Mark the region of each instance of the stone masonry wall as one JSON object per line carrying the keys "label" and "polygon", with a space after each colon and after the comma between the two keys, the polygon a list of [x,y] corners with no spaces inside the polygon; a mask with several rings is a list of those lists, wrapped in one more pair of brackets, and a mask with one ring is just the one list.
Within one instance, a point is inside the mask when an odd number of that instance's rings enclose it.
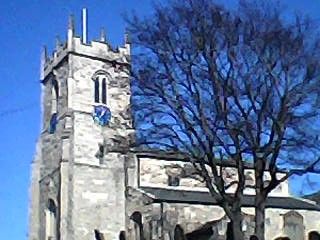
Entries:
{"label": "stone masonry wall", "polygon": [[[72,112],[73,120],[73,134],[71,155],[72,163],[70,174],[72,179],[71,188],[72,196],[69,206],[71,226],[68,239],[77,239],[90,240],[94,238],[94,229],[98,230],[105,235],[107,239],[115,239],[121,230],[125,230],[125,175],[124,171],[125,157],[120,151],[120,145],[126,145],[129,131],[131,127],[131,120],[130,115],[126,115],[129,109],[130,89],[128,74],[128,65],[119,64],[115,62],[111,63],[108,59],[117,57],[104,51],[106,44],[97,44],[97,46],[87,46],[79,44],[78,40],[75,38],[74,50],[77,54],[70,53],[69,58],[70,70],[68,82],[68,105]],[[102,71],[106,74],[107,88],[107,101],[106,105],[110,110],[112,115],[109,125],[101,126],[94,122],[92,115],[95,106],[94,97],[94,85],[93,76],[98,71]],[[102,152],[100,146],[104,146]]]}
{"label": "stone masonry wall", "polygon": [[[205,184],[202,179],[195,171],[192,165],[187,162],[162,160],[161,158],[155,159],[144,157],[146,158],[139,158],[140,174],[140,186],[161,187],[169,187],[168,184],[169,176],[173,176],[179,178],[180,180],[179,186],[170,187],[170,188],[190,190],[207,191]],[[288,185],[287,181],[281,184],[269,194],[275,196],[289,196]],[[226,183],[229,183],[237,179],[237,173],[235,168],[228,167],[224,169],[223,175]],[[246,183],[247,186],[254,186],[254,171],[249,169],[245,171],[246,178],[247,176]],[[245,188],[245,194],[254,194],[254,189],[249,187]],[[227,192],[231,192],[235,191],[236,186],[228,188]],[[264,177],[268,179],[269,177],[267,172]]]}
{"label": "stone masonry wall", "polygon": [[[222,208],[217,206],[213,206],[167,203],[158,203],[152,203],[151,198],[139,191],[129,188],[127,208],[127,226],[128,240],[135,240],[134,222],[129,217],[135,212],[140,212],[142,216],[142,221],[146,235],[149,236],[151,234],[156,235],[151,239],[157,239],[164,233],[164,239],[170,239],[173,235],[174,228],[178,223],[185,231],[185,233],[189,233],[210,222],[216,226],[217,234],[221,236],[225,234],[228,220]],[[286,230],[284,221],[284,217],[291,212],[295,212],[303,218],[303,226],[290,226],[296,233],[288,237],[293,240],[307,240],[308,233],[315,230],[318,231],[320,224],[317,220],[320,216],[320,212],[314,211],[302,210],[276,209],[266,208],[265,233],[265,238],[270,240],[282,236],[288,236]],[[242,228],[247,238],[253,233],[254,229],[253,219],[254,213],[254,208],[243,208],[244,222]],[[155,232],[154,228],[158,229]],[[216,223],[213,221],[219,221]]]}
{"label": "stone masonry wall", "polygon": [[[56,219],[59,220],[61,216],[60,201],[61,201],[60,194],[60,164],[66,154],[66,148],[64,150],[62,138],[70,138],[70,133],[68,123],[69,118],[67,114],[67,87],[68,65],[67,60],[63,60],[53,73],[47,76],[42,87],[43,93],[43,119],[42,132],[39,140],[41,148],[38,150],[41,152],[39,162],[39,166],[40,168],[38,181],[33,183],[34,185],[38,185],[39,191],[39,196],[33,201],[38,201],[38,209],[33,208],[33,214],[38,214],[39,218],[34,224],[34,229],[39,229],[38,234],[40,239],[44,239],[46,232],[46,218],[45,213],[48,206],[49,199],[55,202],[57,209],[57,214]],[[49,125],[52,114],[51,110],[52,104],[52,79],[55,79],[58,83],[59,89],[57,103],[58,122],[54,133],[49,133]]]}
{"label": "stone masonry wall", "polygon": [[[44,108],[43,113],[43,128],[40,140],[42,144],[41,152],[42,150],[41,169],[41,178],[46,176],[59,167],[62,156],[62,151],[61,138],[64,133],[66,125],[67,118],[66,114],[67,110],[67,87],[68,63],[67,61],[63,61],[55,71],[54,77],[50,75],[48,80],[44,83],[43,88],[44,93],[43,96],[43,104]],[[51,115],[52,94],[51,93],[52,89],[51,78],[55,78],[59,85],[58,110],[58,120],[56,132],[52,134],[48,132]]]}
{"label": "stone masonry wall", "polygon": [[[177,190],[202,191],[208,191],[203,182],[194,175],[193,167],[187,162],[157,159],[145,157],[139,157],[136,161],[137,168],[139,165],[139,171],[138,175],[140,186],[146,186],[162,188],[172,188]],[[171,234],[176,224],[180,224],[186,232],[192,232],[206,223],[223,219],[227,220],[223,209],[217,206],[192,205],[184,204],[168,204],[164,203],[163,208],[162,226],[167,234]],[[266,233],[267,239],[271,239],[278,234],[283,234],[282,227],[279,223],[282,214],[290,210],[268,209],[266,221],[267,227]],[[146,224],[152,219],[156,219],[155,215],[159,214],[159,207],[154,204],[143,207],[137,208],[144,216]],[[274,190],[273,195],[280,196],[288,196],[288,186],[286,181],[280,186]],[[236,173],[234,168],[226,168],[225,177],[229,182],[236,178]],[[168,186],[168,182],[169,176],[177,176],[181,179],[179,186]],[[254,184],[252,177],[253,171],[249,170],[246,172],[248,184]],[[226,230],[226,224],[221,223],[218,229],[219,235],[223,235]],[[253,208],[244,208],[243,212],[249,216],[253,216]],[[253,226],[249,225],[244,226],[244,231],[253,232]],[[254,194],[251,189],[247,189],[245,194]],[[265,178],[268,179],[267,172]],[[133,228],[131,224],[131,233]],[[307,210],[305,214],[309,214]],[[132,201],[129,197],[129,202]],[[132,214],[133,209],[130,210]]]}
{"label": "stone masonry wall", "polygon": [[52,80],[54,79],[57,81],[59,90],[58,93],[58,102],[57,109],[59,118],[63,118],[63,117],[67,111],[68,104],[67,103],[68,95],[67,82],[68,78],[69,66],[68,59],[66,58],[57,66],[54,71],[45,78],[42,87],[42,100],[43,108],[42,127],[42,131],[47,131],[48,129],[51,116],[52,100],[54,96],[52,94],[52,87],[53,89]]}
{"label": "stone masonry wall", "polygon": [[119,156],[115,156],[115,158],[109,159],[108,165],[104,168],[99,167],[95,167],[79,164],[75,164],[73,167],[73,195],[71,207],[72,207],[72,224],[74,233],[70,239],[81,239],[90,240],[94,238],[94,229],[96,229],[103,233],[109,239],[115,239],[120,231],[124,229],[125,223],[124,214],[125,204],[124,186],[123,159]]}
{"label": "stone masonry wall", "polygon": [[41,153],[41,143],[39,140],[37,143],[35,156],[31,165],[31,182],[29,191],[29,195],[30,203],[28,211],[29,217],[29,236],[28,236],[30,240],[36,240],[38,239],[39,229],[39,208],[40,200],[39,202],[40,192],[39,181],[40,177],[40,173]]}
{"label": "stone masonry wall", "polygon": [[209,222],[212,222],[217,228],[217,233],[221,236],[225,235],[228,220],[222,208],[215,206],[194,205],[186,204],[164,203],[152,203],[151,199],[137,190],[129,188],[127,198],[126,214],[127,220],[126,227],[128,240],[136,240],[136,233],[135,224],[131,216],[136,212],[141,213],[143,226],[146,239],[165,239],[173,239],[174,230],[177,224],[178,224],[184,229],[185,233],[189,233],[198,229]]}
{"label": "stone masonry wall", "polygon": [[97,229],[108,236],[112,239],[117,234],[124,229],[125,224],[124,220],[125,198],[125,192],[124,157],[121,153],[113,152],[104,152],[104,156],[102,160],[96,157],[99,149],[99,143],[103,143],[102,127],[94,123],[91,115],[82,113],[74,112],[74,142],[72,172],[72,197],[70,206],[72,213],[71,217],[72,221],[73,234],[71,239],[92,239],[94,229]]}
{"label": "stone masonry wall", "polygon": [[[49,199],[50,200],[52,200],[57,208],[57,211],[56,220],[58,220],[60,216],[59,206],[60,204],[60,174],[58,170],[56,170],[47,176],[41,179],[40,182],[40,203],[39,208],[40,220],[39,229],[40,239],[45,239],[46,233],[47,224],[46,223],[46,212],[48,208]],[[57,229],[58,231],[58,225],[57,227],[56,231]]]}

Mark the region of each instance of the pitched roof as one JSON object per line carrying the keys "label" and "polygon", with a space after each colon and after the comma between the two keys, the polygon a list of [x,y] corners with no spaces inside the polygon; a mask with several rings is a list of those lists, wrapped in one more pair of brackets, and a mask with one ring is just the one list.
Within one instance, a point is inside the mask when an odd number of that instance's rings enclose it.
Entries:
{"label": "pitched roof", "polygon": [[[217,201],[211,196],[209,192],[179,190],[162,188],[144,187],[139,187],[142,191],[148,194],[148,196],[152,198],[154,203],[159,203],[163,202],[172,203],[198,204],[203,205],[217,205]],[[271,197],[271,196],[267,198],[266,204],[266,208],[294,209],[297,210],[311,210],[320,211],[320,206],[317,205],[307,200],[290,197]],[[244,195],[243,200],[243,207],[254,207],[254,195]]]}
{"label": "pitched roof", "polygon": [[[148,150],[150,151],[145,150],[135,149],[131,149],[132,152],[135,153],[138,158],[145,158],[156,159],[160,160],[173,161],[190,162],[190,156],[186,154],[182,153],[169,151],[159,150]],[[225,167],[236,167],[236,162],[232,160],[224,160],[222,161],[218,159],[217,160],[218,165],[222,165]],[[249,169],[253,169],[253,164],[249,162],[244,162],[244,164],[245,168]],[[196,159],[195,159],[195,161],[200,161]]]}
{"label": "pitched roof", "polygon": [[304,198],[317,202],[319,205],[320,201],[320,192],[318,192],[308,195],[303,196],[303,198]]}
{"label": "pitched roof", "polygon": [[[135,153],[138,158],[147,158],[160,160],[171,161],[190,162],[190,156],[187,154],[182,152],[166,151],[164,150],[146,149],[133,148],[129,150],[133,153]],[[221,161],[220,159],[216,159],[218,165],[225,167],[237,168],[237,164],[236,161],[229,159]],[[247,169],[254,169],[254,165],[253,163],[248,161],[244,161],[244,167]],[[285,173],[288,172],[284,169],[278,169],[279,174],[280,173]],[[199,159],[192,159],[196,162],[199,162]]]}

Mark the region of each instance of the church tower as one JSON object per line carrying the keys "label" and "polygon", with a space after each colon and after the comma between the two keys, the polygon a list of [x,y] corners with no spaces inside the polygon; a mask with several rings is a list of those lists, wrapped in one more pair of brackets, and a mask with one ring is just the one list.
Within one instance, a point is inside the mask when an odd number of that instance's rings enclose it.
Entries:
{"label": "church tower", "polygon": [[37,145],[36,154],[32,164],[30,218],[29,225],[29,240],[94,240],[95,230],[104,232],[108,239],[114,239],[125,226],[125,179],[124,166],[126,157],[126,148],[132,127],[130,108],[130,83],[129,79],[130,61],[130,44],[126,35],[124,47],[113,50],[107,41],[103,30],[99,40],[88,42],[87,37],[87,14],[85,9],[83,15],[82,38],[75,34],[73,18],[69,18],[67,41],[64,43],[57,40],[55,51],[50,58],[47,54],[47,50],[43,50],[41,61],[42,107],[42,129]]}

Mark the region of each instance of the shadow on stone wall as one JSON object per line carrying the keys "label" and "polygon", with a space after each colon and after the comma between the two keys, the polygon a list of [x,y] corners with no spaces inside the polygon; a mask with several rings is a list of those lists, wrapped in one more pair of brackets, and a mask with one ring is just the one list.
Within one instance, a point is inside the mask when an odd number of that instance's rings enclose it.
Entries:
{"label": "shadow on stone wall", "polygon": [[[214,231],[209,231],[209,230],[201,232],[193,233],[189,233],[185,234],[184,229],[178,224],[177,224],[174,230],[174,235],[168,239],[160,238],[162,239],[147,239],[144,237],[144,233],[143,228],[138,231],[142,234],[136,237],[139,237],[136,239],[127,239],[130,240],[233,240],[230,230],[230,224],[227,230],[226,235],[225,237],[219,236],[213,236],[215,235]],[[320,234],[316,231],[312,231],[308,233],[308,238],[305,240],[320,240]],[[96,240],[108,240],[104,238],[103,237],[99,231],[95,230],[95,232]],[[121,231],[119,235],[119,240],[126,240],[126,236],[125,231]],[[288,237],[284,236],[282,237],[278,237],[273,240],[292,240]],[[251,235],[249,239],[250,240],[259,240],[255,235]]]}

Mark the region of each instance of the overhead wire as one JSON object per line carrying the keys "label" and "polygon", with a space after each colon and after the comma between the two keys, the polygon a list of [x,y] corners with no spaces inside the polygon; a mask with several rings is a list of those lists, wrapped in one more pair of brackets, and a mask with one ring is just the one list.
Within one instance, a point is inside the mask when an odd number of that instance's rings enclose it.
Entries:
{"label": "overhead wire", "polygon": [[35,102],[32,102],[28,104],[23,105],[18,107],[5,110],[1,111],[0,112],[0,118],[1,118],[11,115],[19,113],[24,112],[31,109],[39,106],[38,102],[34,101]]}

